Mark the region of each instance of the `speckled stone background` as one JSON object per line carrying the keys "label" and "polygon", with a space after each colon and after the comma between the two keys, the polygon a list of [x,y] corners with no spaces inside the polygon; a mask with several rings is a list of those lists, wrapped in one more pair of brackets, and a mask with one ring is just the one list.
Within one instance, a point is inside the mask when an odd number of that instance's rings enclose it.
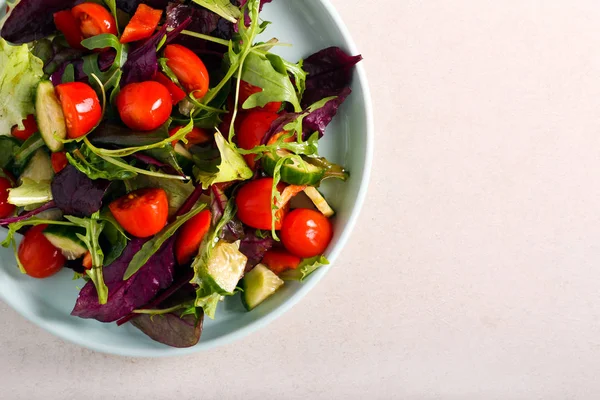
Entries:
{"label": "speckled stone background", "polygon": [[355,232],[333,270],[308,297],[267,328],[225,347],[178,359],[128,359],[93,353],[52,337],[0,303],[0,399],[247,399],[600,399],[600,217],[600,4],[596,1],[513,0],[395,1],[334,0],[364,56],[374,99],[377,136],[371,188]]}

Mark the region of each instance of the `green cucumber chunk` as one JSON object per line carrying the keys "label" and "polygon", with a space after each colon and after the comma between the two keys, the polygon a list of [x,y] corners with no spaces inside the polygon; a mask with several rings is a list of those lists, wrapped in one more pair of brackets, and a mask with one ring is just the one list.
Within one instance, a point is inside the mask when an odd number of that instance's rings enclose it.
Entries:
{"label": "green cucumber chunk", "polygon": [[31,158],[19,178],[22,183],[24,179],[29,179],[36,182],[51,181],[54,175],[54,171],[53,171],[50,157],[44,149],[38,149]]}
{"label": "green cucumber chunk", "polygon": [[43,81],[37,86],[35,107],[37,122],[41,136],[48,147],[52,152],[56,152],[62,150],[65,145],[57,138],[64,139],[67,137],[66,123],[61,104],[58,99],[55,92],[54,85],[49,81]]}
{"label": "green cucumber chunk", "polygon": [[333,216],[335,212],[329,205],[324,197],[314,186],[309,186],[304,189],[304,193],[308,196],[317,208],[325,217],[329,218]]}
{"label": "green cucumber chunk", "polygon": [[249,311],[253,309],[278,290],[285,282],[263,264],[258,264],[249,272],[245,275],[241,282],[241,286],[243,290],[242,295],[242,301],[246,309]]}
{"label": "green cucumber chunk", "polygon": [[240,242],[230,243],[220,241],[213,250],[210,258],[201,272],[202,279],[206,281],[217,293],[227,295],[233,293],[243,274],[247,260],[247,257],[239,251]]}
{"label": "green cucumber chunk", "polygon": [[60,225],[50,225],[44,230],[43,234],[50,243],[61,250],[62,254],[69,260],[74,260],[85,255],[88,250],[84,243],[77,237],[77,233],[85,234],[84,229]]}
{"label": "green cucumber chunk", "polygon": [[[281,165],[280,174],[280,180],[286,183],[296,185],[309,185],[311,186],[318,185],[324,177],[326,170],[306,162],[304,166],[294,159],[289,159]],[[290,153],[284,150],[278,150],[278,156],[275,156],[271,153],[267,153],[261,158],[262,166],[266,173],[272,176],[279,158]]]}

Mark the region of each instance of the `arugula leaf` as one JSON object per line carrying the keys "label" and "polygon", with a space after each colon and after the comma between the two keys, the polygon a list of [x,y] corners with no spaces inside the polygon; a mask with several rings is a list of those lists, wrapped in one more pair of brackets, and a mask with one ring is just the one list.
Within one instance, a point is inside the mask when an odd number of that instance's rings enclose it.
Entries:
{"label": "arugula leaf", "polygon": [[193,2],[217,14],[223,18],[233,23],[237,23],[241,15],[241,12],[239,8],[232,4],[231,4],[229,0],[193,0]]}
{"label": "arugula leaf", "polygon": [[329,262],[325,256],[321,255],[322,256],[317,256],[303,260],[299,266],[295,269],[284,271],[280,276],[281,279],[286,280],[294,280],[302,282],[311,274],[320,267],[324,265],[329,265]]}
{"label": "arugula leaf", "polygon": [[246,56],[242,70],[241,79],[255,86],[262,88],[262,91],[256,93],[250,96],[243,104],[243,108],[246,109],[265,106],[267,103],[275,101],[287,101],[294,106],[295,111],[300,111],[301,109],[299,98],[287,72],[287,68],[281,57],[270,53],[262,54],[252,51]]}
{"label": "arugula leaf", "polygon": [[86,145],[82,145],[80,149],[76,149],[72,153],[67,153],[66,156],[70,164],[86,175],[91,179],[124,180],[133,178],[137,176],[137,173],[128,169],[122,168],[106,161],[99,157],[89,149]]}
{"label": "arugula leaf", "polygon": [[306,84],[307,74],[302,68],[303,64],[303,60],[301,60],[296,64],[291,63],[284,59],[281,60],[285,66],[288,73],[294,77],[294,81],[299,98],[303,98],[302,97],[306,88]]}
{"label": "arugula leaf", "polygon": [[103,0],[103,1],[109,9],[111,12],[115,22],[118,34],[120,35],[120,30],[119,28],[117,11],[116,0]]}
{"label": "arugula leaf", "polygon": [[43,204],[53,199],[51,188],[51,181],[42,181],[38,182],[28,178],[23,178],[21,185],[15,188],[8,189],[9,191],[7,202],[16,206],[20,207]]}
{"label": "arugula leaf", "polygon": [[9,135],[12,126],[17,125],[22,129],[24,128],[23,121],[27,116],[35,112],[34,101],[33,97],[35,89],[43,75],[43,62],[32,54],[26,44],[19,46],[13,46],[0,37],[0,135]]}
{"label": "arugula leaf", "polygon": [[227,141],[218,130],[215,134],[215,140],[221,156],[221,160],[218,167],[218,172],[213,173],[202,170],[196,166],[194,172],[197,180],[202,183],[204,190],[215,183],[228,182],[238,180],[245,180],[249,179],[253,176],[253,172],[247,165],[244,159],[236,149],[234,145]]}
{"label": "arugula leaf", "polygon": [[129,264],[127,269],[122,280],[127,280],[136,273],[139,269],[145,265],[152,255],[158,251],[166,240],[175,234],[176,231],[186,222],[192,218],[205,208],[204,203],[191,211],[178,218],[173,222],[165,227],[162,231],[157,234],[143,245],[140,251],[136,253]]}
{"label": "arugula leaf", "polygon": [[218,303],[225,297],[217,293],[212,293],[205,296],[203,294],[202,289],[197,289],[197,296],[196,300],[194,304],[195,308],[202,308],[204,312],[209,318],[214,319]]}
{"label": "arugula leaf", "polygon": [[20,144],[17,140],[11,137],[5,136],[0,136],[0,168],[4,169],[12,162],[15,155],[19,150]]}
{"label": "arugula leaf", "polygon": [[127,59],[128,44],[120,44],[119,40],[115,35],[109,34],[100,34],[83,40],[81,44],[89,50],[109,48],[115,49],[116,55],[112,65],[107,71],[101,71],[98,62],[100,53],[96,53],[83,57],[83,70],[89,78],[91,84],[95,86],[96,82],[91,75],[96,75],[104,86],[106,91],[117,86],[120,79],[120,74],[118,73],[125,63]]}
{"label": "arugula leaf", "polygon": [[70,83],[75,81],[75,70],[73,64],[72,65],[71,63],[66,66],[61,79],[61,83]]}

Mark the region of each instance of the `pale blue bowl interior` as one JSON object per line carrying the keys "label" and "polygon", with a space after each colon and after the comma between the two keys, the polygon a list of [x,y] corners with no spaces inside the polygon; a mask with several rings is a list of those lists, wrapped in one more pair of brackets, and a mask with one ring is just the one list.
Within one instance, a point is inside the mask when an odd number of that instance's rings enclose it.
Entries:
{"label": "pale blue bowl interior", "polygon": [[[57,336],[97,351],[129,356],[170,356],[190,353],[203,349],[211,348],[243,336],[265,325],[287,310],[298,301],[326,274],[329,268],[344,268],[333,263],[346,241],[353,227],[366,193],[371,162],[373,133],[370,98],[363,66],[359,65],[355,72],[352,84],[353,93],[342,106],[321,143],[321,153],[330,159],[347,167],[352,177],[345,183],[335,181],[325,182],[323,189],[337,214],[334,220],[335,236],[326,254],[333,265],[315,272],[304,284],[288,284],[250,314],[244,310],[238,296],[228,299],[219,306],[215,320],[206,319],[201,340],[197,346],[187,349],[175,349],[153,341],[129,324],[122,327],[69,316],[83,281],[73,281],[71,272],[66,270],[47,280],[35,280],[19,273],[11,249],[0,248],[0,297],[28,319]],[[328,46],[338,46],[350,53],[359,54],[338,15],[327,0],[276,0],[264,8],[261,18],[273,22],[263,36],[264,41],[276,36],[281,42],[292,43],[293,47],[278,47],[275,51],[289,60],[295,61]],[[6,1],[0,0],[2,11]],[[356,279],[348,275],[345,279]]]}

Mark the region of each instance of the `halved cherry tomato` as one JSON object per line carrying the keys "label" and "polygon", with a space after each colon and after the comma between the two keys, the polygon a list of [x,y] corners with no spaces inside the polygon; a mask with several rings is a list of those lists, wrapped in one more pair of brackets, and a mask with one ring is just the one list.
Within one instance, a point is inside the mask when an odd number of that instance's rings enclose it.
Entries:
{"label": "halved cherry tomato", "polygon": [[57,94],[62,107],[66,122],[67,128],[67,134],[70,139],[78,138],[85,135],[97,125],[102,116],[102,111],[98,97],[95,91],[87,84],[80,82],[73,82],[61,84],[56,87]]}
{"label": "halved cherry tomato", "polygon": [[84,47],[80,44],[83,39],[83,35],[79,27],[79,23],[70,10],[64,10],[53,14],[54,23],[57,29],[64,35],[67,42],[72,48],[77,49],[84,49]]}
{"label": "halved cherry tomato", "polygon": [[[238,210],[238,217],[244,224],[257,229],[261,229],[270,230],[272,225],[271,204],[271,194],[273,178],[262,178],[250,182],[241,187],[236,198],[236,203]],[[281,229],[283,218],[287,210],[285,206],[279,208],[276,213],[275,229]],[[285,185],[280,183],[277,188],[280,193],[285,189]]]}
{"label": "halved cherry tomato", "polygon": [[296,269],[301,262],[300,258],[284,250],[280,249],[269,249],[265,254],[261,262],[267,266],[273,272],[278,275],[290,269]]}
{"label": "halved cherry tomato", "polygon": [[281,230],[281,239],[286,249],[298,257],[307,258],[323,254],[332,239],[333,234],[333,230],[331,222],[319,212],[308,209],[295,209],[285,216]]}
{"label": "halved cherry tomato", "polygon": [[87,2],[75,6],[71,11],[72,14],[78,22],[79,27],[84,38],[87,38],[106,33],[110,34],[117,35],[116,23],[111,13],[107,9],[96,3]]}
{"label": "halved cherry tomato", "polygon": [[82,262],[82,266],[87,270],[89,270],[92,268],[93,264],[91,253],[88,251],[83,258]]}
{"label": "halved cherry tomato", "polygon": [[149,188],[134,191],[110,203],[109,208],[114,217],[124,230],[134,236],[141,238],[149,237],[156,234],[165,226],[168,216],[168,202],[166,193],[163,189]]}
{"label": "halved cherry tomato", "polygon": [[203,210],[198,214],[183,225],[179,233],[175,243],[175,253],[178,264],[181,265],[185,264],[191,260],[198,252],[199,247],[205,235],[209,230],[211,222],[211,212],[208,210]]}
{"label": "halved cherry tomato", "polygon": [[[200,144],[204,144],[210,142],[213,137],[207,133],[204,129],[193,127],[191,132],[190,132],[185,136],[188,141],[186,148],[196,145]],[[169,136],[173,136],[183,127],[179,126],[169,130]],[[173,141],[172,144],[174,147],[177,141]]]}
{"label": "halved cherry tomato", "polygon": [[61,251],[50,243],[43,234],[43,232],[47,225],[36,225],[26,232],[18,250],[18,257],[28,275],[35,278],[45,278],[53,275],[60,271],[65,264],[66,260]]}
{"label": "halved cherry tomato", "polygon": [[8,197],[9,193],[8,189],[13,187],[10,180],[4,177],[0,177],[0,218],[5,218],[13,214],[16,207],[12,204],[8,203]]}
{"label": "halved cherry tomato", "polygon": [[[253,111],[248,113],[241,124],[236,136],[239,148],[249,150],[259,145],[267,132],[268,132],[273,122],[278,118],[278,114],[272,112],[262,111]],[[254,168],[256,155],[244,155],[244,158],[250,168]]]}
{"label": "halved cherry tomato", "polygon": [[[259,87],[252,85],[244,80],[240,81],[239,100],[238,104],[239,104],[240,109],[248,98],[253,94],[261,92],[263,89]],[[272,112],[278,112],[282,106],[282,102],[268,102],[265,106],[261,107],[256,107],[252,110],[258,110]]]}
{"label": "halved cherry tomato", "polygon": [[183,87],[189,92],[193,92],[194,97],[199,98],[204,97],[208,90],[209,86],[209,74],[203,62],[195,53],[183,46],[175,44],[165,46],[164,56],[168,59],[167,65],[173,72]]}
{"label": "halved cherry tomato", "polygon": [[51,154],[51,161],[52,167],[55,173],[58,173],[68,165],[68,160],[64,151],[59,151],[61,152],[56,152]]}
{"label": "halved cherry tomato", "polygon": [[116,97],[116,105],[120,116],[123,122],[131,129],[143,131],[149,131],[157,128],[167,121],[172,111],[172,105],[170,93],[164,85],[154,81],[147,81],[139,83],[132,83],[125,86]]}
{"label": "halved cherry tomato", "polygon": [[27,140],[30,137],[39,130],[37,124],[34,114],[30,114],[27,118],[23,120],[24,129],[19,129],[17,125],[13,126],[11,131],[11,135],[16,138],[23,141]]}
{"label": "halved cherry tomato", "polygon": [[162,14],[162,10],[154,9],[144,4],[140,4],[136,10],[134,15],[127,25],[121,37],[120,42],[123,43],[127,43],[148,38],[153,34],[159,23]]}
{"label": "halved cherry tomato", "polygon": [[162,84],[166,87],[169,92],[171,97],[172,105],[176,105],[177,104],[186,97],[186,93],[180,88],[168,77],[164,74],[160,72],[156,72],[151,80],[153,80]]}

